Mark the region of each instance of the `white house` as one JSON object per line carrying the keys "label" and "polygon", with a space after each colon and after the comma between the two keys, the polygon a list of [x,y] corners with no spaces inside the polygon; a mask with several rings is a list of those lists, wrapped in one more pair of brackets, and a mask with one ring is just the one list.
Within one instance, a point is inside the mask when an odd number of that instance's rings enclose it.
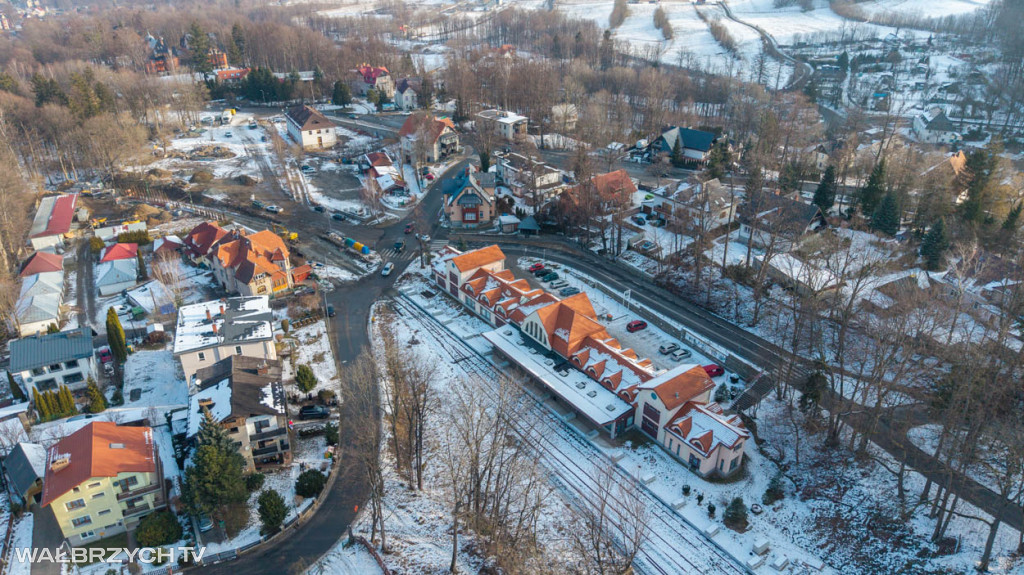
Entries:
{"label": "white house", "polygon": [[273,316],[270,309],[268,296],[254,296],[229,298],[179,307],[172,354],[179,360],[186,380],[191,386],[194,374],[201,368],[209,366],[229,356],[240,355],[273,360],[277,358],[272,326]]}
{"label": "white house", "polygon": [[941,108],[934,107],[914,118],[912,130],[916,138],[923,143],[943,145],[950,145],[960,142],[963,138]]}
{"label": "white house", "polygon": [[19,375],[31,394],[31,389],[37,389],[41,392],[57,389],[61,385],[66,385],[73,390],[85,388],[89,376],[96,377],[96,365],[92,342],[93,333],[89,327],[82,327],[77,329],[58,333],[34,335],[11,341],[9,345],[11,357],[10,369],[13,374]]}
{"label": "white house", "polygon": [[310,106],[300,105],[289,109],[286,114],[287,128],[290,138],[301,145],[304,149],[317,148],[332,148],[337,142],[337,138],[334,124],[321,113]]}
{"label": "white house", "polygon": [[527,135],[528,118],[517,114],[513,112],[494,109],[480,111],[477,115],[478,121],[484,124],[480,129],[489,129],[494,131],[498,135],[508,141],[513,141]]}
{"label": "white house", "polygon": [[421,83],[415,79],[404,78],[398,82],[395,90],[394,101],[396,108],[402,110],[412,110],[419,107],[418,98],[418,93],[421,88]]}
{"label": "white house", "polygon": [[135,286],[137,282],[138,273],[137,260],[133,259],[120,259],[97,264],[95,272],[95,283],[100,295],[105,296],[113,295]]}
{"label": "white house", "polygon": [[560,191],[563,183],[562,172],[536,159],[527,157],[521,154],[510,152],[496,154],[496,172],[506,186],[510,188],[516,197],[522,197],[535,191],[546,197],[552,197]]}

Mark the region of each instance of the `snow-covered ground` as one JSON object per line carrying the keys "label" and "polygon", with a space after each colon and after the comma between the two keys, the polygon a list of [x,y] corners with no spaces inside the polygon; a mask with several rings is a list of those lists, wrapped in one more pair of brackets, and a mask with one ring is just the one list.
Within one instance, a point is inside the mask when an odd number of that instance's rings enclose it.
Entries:
{"label": "snow-covered ground", "polygon": [[[313,394],[322,389],[337,392],[339,381],[336,361],[331,348],[326,326],[322,319],[311,324],[291,331],[291,336],[297,341],[295,366],[306,364],[310,366],[317,378],[317,387],[313,390]],[[289,385],[289,389],[297,389],[293,385]]]}
{"label": "snow-covered ground", "polygon": [[[30,513],[26,513],[20,519],[16,521],[13,527],[14,531],[11,541],[10,550],[16,552],[17,549],[28,549],[32,547],[32,537],[34,522],[34,516]],[[5,575],[30,575],[32,570],[30,562],[19,562],[16,556],[12,556],[8,568],[4,571]]]}
{"label": "snow-covered ground", "polygon": [[[188,405],[188,384],[178,376],[178,366],[169,347],[164,349],[139,351],[129,356],[124,366],[124,385],[123,394],[126,408],[151,408],[162,417],[168,411]],[[140,395],[138,400],[132,401],[131,396],[136,389]]]}

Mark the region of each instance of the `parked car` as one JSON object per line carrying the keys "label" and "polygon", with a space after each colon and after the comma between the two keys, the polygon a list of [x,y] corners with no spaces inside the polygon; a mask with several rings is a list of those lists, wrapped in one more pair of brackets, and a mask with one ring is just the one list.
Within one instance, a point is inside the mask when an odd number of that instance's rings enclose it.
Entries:
{"label": "parked car", "polygon": [[335,317],[336,314],[333,305],[328,305],[327,308],[327,313],[328,317]]}
{"label": "parked car", "polygon": [[724,374],[724,369],[722,366],[715,364],[704,365],[703,367],[709,377],[715,377],[720,376]]}
{"label": "parked car", "polygon": [[335,220],[339,221],[343,221],[345,220],[344,216],[340,213],[333,213],[331,217]]}
{"label": "parked car", "polygon": [[626,328],[628,332],[632,333],[646,329],[647,325],[646,321],[640,320],[633,320],[627,324]]}
{"label": "parked car", "polygon": [[381,273],[382,276],[385,277],[389,276],[393,270],[394,266],[393,262],[387,262],[383,267]]}
{"label": "parked car", "polygon": [[266,206],[265,210],[271,213],[278,214],[282,213],[283,209],[279,206],[275,205],[269,205],[267,206]]}
{"label": "parked car", "polygon": [[646,219],[638,215],[637,216],[633,216],[632,221],[638,225],[641,226],[646,225]]}
{"label": "parked car", "polygon": [[429,235],[427,234],[416,234],[416,238],[421,241],[424,242],[429,242],[431,239]]}
{"label": "parked car", "polygon": [[665,227],[667,222],[663,219],[658,219],[656,220],[652,220],[648,223],[653,227]]}
{"label": "parked car", "polygon": [[555,280],[549,285],[549,289],[560,289],[568,286],[568,282],[564,280]]}
{"label": "parked car", "polygon": [[233,137],[233,133],[231,131],[227,131],[224,135],[225,138],[231,138]]}
{"label": "parked car", "polygon": [[562,289],[559,291],[559,295],[565,297],[573,295],[580,293],[580,291],[578,288],[570,286]]}
{"label": "parked car", "polygon": [[405,234],[409,234],[413,232],[415,226],[411,223],[410,223],[405,226],[404,231]]}
{"label": "parked car", "polygon": [[262,135],[261,138],[261,142],[268,142],[269,140],[268,136],[264,135]]}
{"label": "parked car", "polygon": [[312,207],[315,212],[321,213],[325,212],[325,207],[321,205],[316,205]]}
{"label": "parked car", "polygon": [[299,419],[303,420],[312,419],[325,419],[329,417],[330,413],[329,409],[326,407],[318,405],[311,405],[307,406],[303,406],[299,412]]}
{"label": "parked car", "polygon": [[262,201],[258,200],[253,200],[251,206],[257,209],[264,209],[265,205]]}
{"label": "parked car", "polygon": [[208,532],[212,529],[214,525],[212,520],[209,516],[205,515],[199,515],[197,518],[197,522],[199,530],[202,533]]}
{"label": "parked car", "polygon": [[551,272],[552,271],[545,268],[542,268],[537,270],[533,273],[535,277],[541,277]]}
{"label": "parked car", "polygon": [[543,263],[537,262],[528,267],[527,271],[532,273],[536,272],[545,268],[545,266]]}
{"label": "parked car", "polygon": [[105,364],[113,361],[113,357],[111,351],[108,346],[100,349],[98,353],[100,361]]}
{"label": "parked car", "polygon": [[394,248],[396,252],[400,252],[404,249],[405,245],[405,241],[403,240],[395,241]]}
{"label": "parked car", "polygon": [[356,114],[352,113],[351,113],[346,116],[350,119],[357,119],[358,117]]}
{"label": "parked car", "polygon": [[539,278],[544,282],[551,282],[555,280],[559,279],[559,275],[555,272],[551,271],[544,275]]}
{"label": "parked car", "polygon": [[316,172],[315,168],[309,165],[301,165],[300,170],[305,174],[312,174]]}
{"label": "parked car", "polygon": [[114,373],[114,368],[113,363],[104,363],[103,366],[104,373],[108,376],[112,376]]}
{"label": "parked car", "polygon": [[659,347],[659,352],[663,355],[667,355],[673,353],[681,347],[675,343],[669,343],[671,344],[666,344]]}
{"label": "parked car", "polygon": [[435,179],[435,178],[434,174],[430,173],[429,173],[424,177],[429,181],[431,181]]}
{"label": "parked car", "polygon": [[691,353],[689,349],[681,348],[672,353],[670,356],[673,360],[678,361],[691,357]]}

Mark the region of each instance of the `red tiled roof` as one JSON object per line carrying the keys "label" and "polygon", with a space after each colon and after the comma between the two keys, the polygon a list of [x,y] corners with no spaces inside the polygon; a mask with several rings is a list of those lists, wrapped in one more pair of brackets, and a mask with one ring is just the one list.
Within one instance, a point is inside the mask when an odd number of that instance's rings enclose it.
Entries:
{"label": "red tiled roof", "polygon": [[625,169],[621,169],[616,171],[595,176],[591,179],[597,192],[603,201],[609,201],[613,199],[627,197],[635,193],[637,189]]}
{"label": "red tiled roof", "polygon": [[[42,505],[46,506],[75,487],[91,478],[102,477],[113,477],[125,472],[156,472],[156,452],[151,429],[147,427],[135,427],[119,426],[112,422],[94,422],[63,438],[48,450]],[[65,467],[54,472],[52,463],[66,456],[70,463]]]}
{"label": "red tiled roof", "polygon": [[710,390],[714,389],[715,385],[701,365],[695,365],[694,367],[657,386],[653,390],[668,410],[671,411],[701,394]]}
{"label": "red tiled roof", "polygon": [[48,218],[47,226],[44,231],[37,234],[33,237],[42,237],[54,235],[61,235],[69,232],[74,215],[77,194],[69,194],[58,197],[54,202],[52,210]]}
{"label": "red tiled roof", "polygon": [[215,244],[229,233],[215,223],[207,222],[203,222],[191,230],[184,240],[185,244],[197,255],[207,255]]}
{"label": "red tiled roof", "polygon": [[365,83],[373,85],[378,77],[388,75],[390,71],[385,67],[377,67],[366,64],[363,64],[356,69],[363,77]]}
{"label": "red tiled roof", "polygon": [[366,158],[371,167],[392,166],[393,164],[389,156],[384,152],[373,152],[366,154]]}
{"label": "red tiled roof", "polygon": [[19,276],[26,277],[41,273],[60,271],[63,269],[63,260],[62,256],[56,254],[45,252],[34,252],[23,264]]}
{"label": "red tiled roof", "polygon": [[399,137],[405,137],[416,133],[425,128],[432,142],[436,141],[444,132],[446,128],[455,129],[453,121],[449,118],[438,118],[427,112],[419,112],[409,116],[404,123],[399,133]]}
{"label": "red tiled roof", "polygon": [[136,259],[138,251],[138,245],[135,243],[117,243],[104,249],[100,262],[107,262],[126,259]]}

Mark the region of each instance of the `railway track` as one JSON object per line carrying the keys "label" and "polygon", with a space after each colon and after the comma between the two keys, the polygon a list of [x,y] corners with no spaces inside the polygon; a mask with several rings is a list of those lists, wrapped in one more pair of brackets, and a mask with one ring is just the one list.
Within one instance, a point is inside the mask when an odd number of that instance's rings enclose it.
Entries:
{"label": "railway track", "polygon": [[[537,428],[520,429],[520,439],[532,448],[556,484],[575,506],[581,506],[602,495],[593,483],[602,467],[611,469],[614,482],[624,487],[621,491],[641,503],[648,511],[648,537],[636,557],[634,566],[640,573],[665,575],[688,574],[751,574],[750,570],[654,494],[646,486],[613,462],[610,458],[573,430],[569,424],[554,416],[540,400],[526,393],[538,406]],[[500,372],[493,364],[435,318],[420,308],[405,295],[390,300],[396,314],[417,320],[439,349],[468,373],[478,375],[480,384],[490,383],[483,390],[494,395]],[[621,519],[612,508],[611,522],[615,528],[621,530]],[[563,441],[555,441],[551,437],[560,437]]]}

